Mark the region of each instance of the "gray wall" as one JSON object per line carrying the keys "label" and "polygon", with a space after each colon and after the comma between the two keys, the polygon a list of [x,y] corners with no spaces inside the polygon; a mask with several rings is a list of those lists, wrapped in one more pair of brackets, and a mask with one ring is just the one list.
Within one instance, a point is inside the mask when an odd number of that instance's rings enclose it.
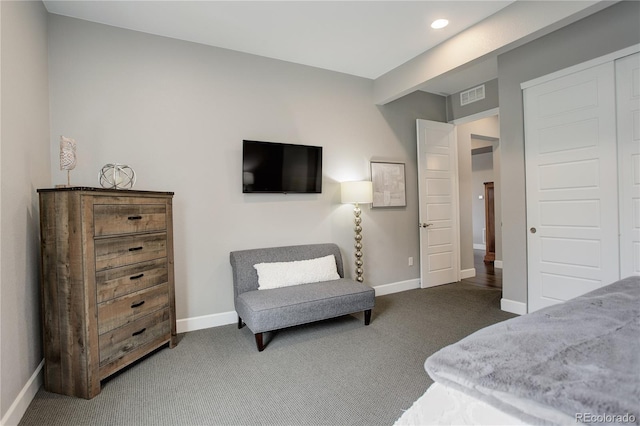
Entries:
{"label": "gray wall", "polygon": [[622,1],[593,15],[498,57],[499,102],[500,106],[500,138],[502,165],[502,246],[504,267],[503,274],[503,298],[523,303],[527,302],[527,262],[526,245],[527,233],[526,218],[523,113],[521,83],[618,50],[640,42],[640,28],[637,23],[640,12],[640,2]]}
{"label": "gray wall", "polygon": [[1,102],[2,120],[1,129],[0,218],[1,247],[0,270],[1,306],[0,373],[1,379],[0,416],[7,425],[17,421],[26,407],[18,407],[9,414],[9,409],[42,360],[39,307],[39,213],[36,189],[51,184],[49,156],[49,114],[48,103],[46,11],[41,2],[19,2],[1,1],[0,5],[1,15]]}
{"label": "gray wall", "polygon": [[[395,139],[402,142],[403,153],[390,155],[382,150],[371,152],[370,161],[385,161],[405,163],[407,202],[406,207],[368,209],[373,220],[363,225],[365,229],[365,252],[372,252],[378,255],[375,259],[366,261],[369,266],[374,262],[389,262],[394,268],[387,271],[382,268],[379,284],[391,283],[420,278],[419,263],[420,256],[418,223],[419,217],[417,166],[417,142],[416,119],[423,119],[444,122],[446,118],[445,111],[446,99],[441,96],[418,91],[377,108],[392,131]],[[408,267],[408,257],[414,257],[414,266]],[[365,278],[372,278],[369,273],[365,273]],[[347,251],[351,253],[351,246],[347,245]],[[369,149],[364,145],[362,148],[365,152]],[[407,275],[405,271],[411,271],[413,275]]]}
{"label": "gray wall", "polygon": [[[105,163],[118,162],[132,166],[138,174],[136,189],[174,191],[176,290],[178,320],[232,312],[233,306],[229,252],[238,249],[328,241],[337,242],[346,258],[347,273],[352,274],[353,239],[352,206],[340,204],[339,181],[369,179],[369,160],[386,159],[406,163],[407,207],[398,209],[363,209],[365,279],[372,286],[419,278],[419,265],[408,266],[407,257],[419,258],[415,118],[445,121],[445,98],[421,92],[381,107],[373,105],[371,80],[226,50],[53,15],[49,21],[51,108],[50,150],[54,184],[65,182],[66,174],[57,170],[59,134],[77,139],[78,165],[71,175],[72,184],[97,186],[97,172]],[[324,146],[324,172],[323,193],[313,195],[241,194],[241,139],[252,139]]]}
{"label": "gray wall", "polygon": [[[448,121],[451,121],[466,117],[492,109],[498,108],[499,104],[498,89],[498,79],[494,79],[486,82],[479,82],[466,89],[451,95],[447,97],[447,117]],[[460,100],[460,93],[475,87],[482,85],[483,83],[485,86],[485,98],[481,100],[462,106]]]}

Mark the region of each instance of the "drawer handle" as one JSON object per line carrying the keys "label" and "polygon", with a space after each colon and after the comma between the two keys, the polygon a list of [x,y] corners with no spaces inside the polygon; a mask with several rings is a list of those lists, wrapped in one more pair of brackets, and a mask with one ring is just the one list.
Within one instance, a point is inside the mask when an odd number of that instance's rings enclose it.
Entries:
{"label": "drawer handle", "polygon": [[135,303],[131,305],[131,308],[136,308],[141,306],[146,302],[144,301],[140,301],[142,302]]}
{"label": "drawer handle", "polygon": [[130,216],[129,215],[128,220],[141,220],[142,218],[143,217],[139,215],[137,216]]}
{"label": "drawer handle", "polygon": [[144,248],[141,246],[137,247],[130,248],[128,249],[130,252],[142,250]]}
{"label": "drawer handle", "polygon": [[132,276],[131,275],[130,280],[134,280],[142,278],[144,275],[144,273],[140,273],[139,275]]}
{"label": "drawer handle", "polygon": [[132,337],[137,336],[145,332],[146,330],[146,328],[144,328],[136,332],[132,333]]}

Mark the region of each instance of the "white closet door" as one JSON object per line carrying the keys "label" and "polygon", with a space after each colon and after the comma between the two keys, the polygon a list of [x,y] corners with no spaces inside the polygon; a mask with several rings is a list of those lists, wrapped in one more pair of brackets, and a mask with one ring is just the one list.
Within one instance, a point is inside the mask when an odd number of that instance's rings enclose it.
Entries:
{"label": "white closet door", "polygon": [[532,312],[541,308],[567,300],[619,279],[618,207],[614,65],[610,62],[527,88],[524,93],[527,215],[528,255],[528,311]]}
{"label": "white closet door", "polygon": [[618,144],[620,183],[620,263],[621,277],[640,275],[640,54],[636,53],[616,61],[617,114],[618,126]]}

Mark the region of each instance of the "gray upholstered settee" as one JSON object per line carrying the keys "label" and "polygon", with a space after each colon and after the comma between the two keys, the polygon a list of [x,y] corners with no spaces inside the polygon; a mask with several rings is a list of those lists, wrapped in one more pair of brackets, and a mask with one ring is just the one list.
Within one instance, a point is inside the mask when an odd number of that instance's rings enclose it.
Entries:
{"label": "gray upholstered settee", "polygon": [[[253,249],[230,252],[230,259],[233,273],[234,301],[238,317],[238,329],[246,324],[255,336],[255,340],[259,351],[264,349],[263,333],[289,327],[363,311],[365,325],[369,324],[375,300],[375,292],[371,287],[351,279],[345,278],[341,253],[336,244],[313,244],[307,245]],[[334,255],[339,279],[285,287],[259,290],[258,274],[254,266],[261,263],[286,262],[320,258],[328,255]]]}

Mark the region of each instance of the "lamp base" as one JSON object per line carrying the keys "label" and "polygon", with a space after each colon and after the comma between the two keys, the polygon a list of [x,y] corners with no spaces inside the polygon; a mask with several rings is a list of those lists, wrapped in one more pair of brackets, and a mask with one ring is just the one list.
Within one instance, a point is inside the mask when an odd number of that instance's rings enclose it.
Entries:
{"label": "lamp base", "polygon": [[362,250],[363,246],[362,243],[361,210],[357,202],[354,208],[355,237],[355,268],[356,276],[355,280],[359,282],[364,282],[363,272],[364,274],[362,257],[363,255]]}

